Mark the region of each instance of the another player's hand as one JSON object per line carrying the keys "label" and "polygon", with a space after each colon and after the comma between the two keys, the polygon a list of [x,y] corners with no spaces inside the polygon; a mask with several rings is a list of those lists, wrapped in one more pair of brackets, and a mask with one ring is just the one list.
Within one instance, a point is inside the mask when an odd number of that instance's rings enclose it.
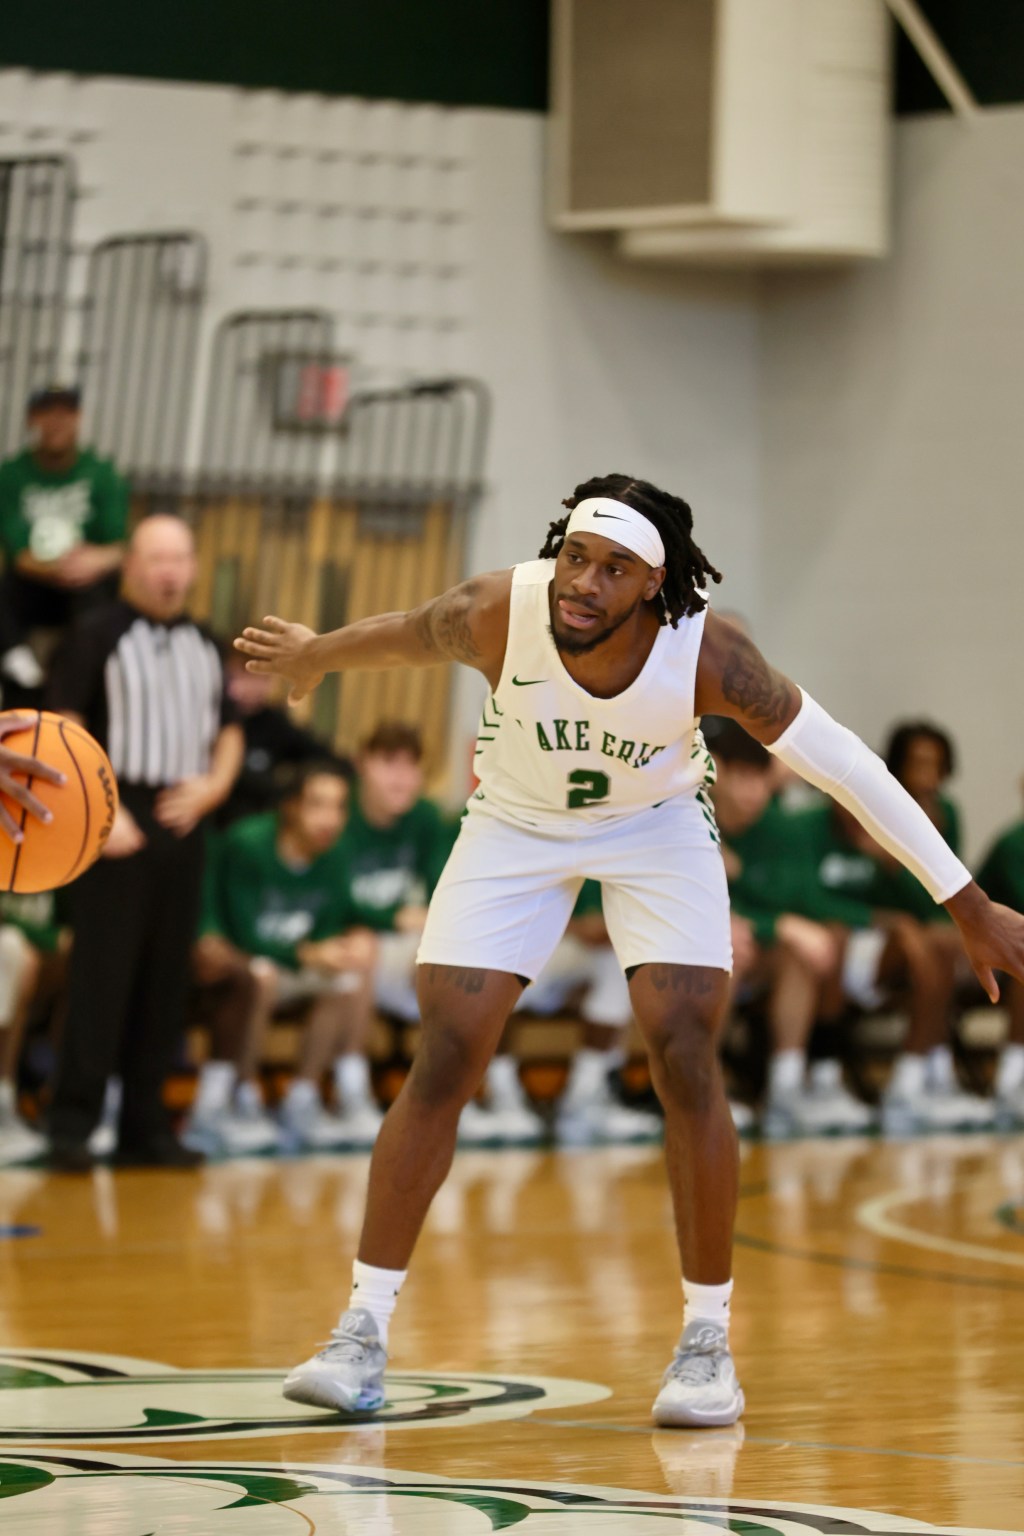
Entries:
{"label": "another player's hand", "polygon": [[81,542],[52,563],[55,582],[64,588],[75,589],[92,585],[110,570],[109,559],[102,547]]}
{"label": "another player's hand", "polygon": [[[62,787],[66,782],[64,775],[37,759],[19,754],[2,745],[3,739],[9,734],[30,729],[35,722],[30,718],[13,715],[0,721],[0,794],[15,802],[45,824],[52,821],[52,813],[27,787],[23,779],[34,777]],[[23,833],[4,801],[0,797],[0,831],[18,844],[23,840]]]}
{"label": "another player's hand", "polygon": [[371,931],[359,929],[320,941],[309,942],[300,947],[298,957],[302,965],[329,974],[339,974],[369,970],[375,962],[377,946]]}
{"label": "another player's hand", "polygon": [[944,905],[959,927],[966,953],[978,979],[992,1002],[997,1003],[1000,995],[994,972],[1004,971],[1024,983],[1024,917],[1011,909],[989,900],[975,883],[971,883]]}
{"label": "another player's hand", "polygon": [[317,687],[325,675],[310,659],[310,645],[317,637],[315,632],[304,625],[285,621],[274,616],[266,616],[262,628],[248,627],[234,642],[235,648],[249,657],[245,667],[251,672],[281,676],[290,683],[289,703],[298,703]]}
{"label": "another player's hand", "polygon": [[146,845],[146,837],[129,811],[123,804],[118,808],[110,834],[105,843],[102,857],[112,859],[130,858]]}
{"label": "another player's hand", "polygon": [[183,780],[162,790],[156,798],[153,815],[159,824],[179,837],[187,836],[198,824],[220,802],[216,787],[208,775],[198,775]]}

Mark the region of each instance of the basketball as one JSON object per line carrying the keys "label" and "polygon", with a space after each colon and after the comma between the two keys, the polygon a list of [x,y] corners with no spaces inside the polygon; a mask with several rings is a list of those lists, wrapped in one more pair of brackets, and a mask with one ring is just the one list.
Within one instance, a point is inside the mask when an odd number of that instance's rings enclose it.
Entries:
{"label": "basketball", "polygon": [[34,817],[8,797],[2,797],[24,834],[20,845],[0,838],[0,891],[38,894],[67,884],[79,876],[99,857],[112,827],[118,804],[116,779],[107,755],[84,728],[53,713],[35,710],[6,711],[6,719],[15,715],[31,722],[22,730],[10,732],[4,739],[5,746],[18,753],[37,758],[64,774],[66,782],[60,787],[27,776],[28,787],[53,814],[53,821],[47,824]]}

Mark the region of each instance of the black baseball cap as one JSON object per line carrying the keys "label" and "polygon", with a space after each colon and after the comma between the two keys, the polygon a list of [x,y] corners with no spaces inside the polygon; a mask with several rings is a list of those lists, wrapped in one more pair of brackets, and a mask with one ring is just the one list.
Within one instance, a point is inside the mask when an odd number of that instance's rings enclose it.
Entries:
{"label": "black baseball cap", "polygon": [[29,396],[26,414],[31,415],[51,407],[61,407],[71,410],[79,410],[81,403],[81,392],[78,386],[57,382],[53,382],[36,389]]}

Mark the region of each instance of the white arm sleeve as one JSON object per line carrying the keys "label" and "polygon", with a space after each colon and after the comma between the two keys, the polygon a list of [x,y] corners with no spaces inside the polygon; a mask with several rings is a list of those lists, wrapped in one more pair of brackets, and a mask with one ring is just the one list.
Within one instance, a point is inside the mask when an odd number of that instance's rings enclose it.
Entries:
{"label": "white arm sleeve", "polygon": [[949,847],[927,815],[888,771],[882,761],[851,731],[837,722],[802,689],[802,708],[791,724],[768,750],[807,781],[827,793],[848,809],[878,842],[914,874],[937,903],[943,903],[968,884],[973,877]]}

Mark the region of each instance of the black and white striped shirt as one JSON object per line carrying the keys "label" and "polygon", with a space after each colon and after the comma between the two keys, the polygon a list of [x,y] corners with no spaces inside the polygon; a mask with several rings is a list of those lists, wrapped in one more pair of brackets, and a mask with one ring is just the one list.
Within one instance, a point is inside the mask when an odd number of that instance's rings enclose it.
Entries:
{"label": "black and white striped shirt", "polygon": [[222,662],[212,637],[187,615],[165,624],[151,619],[122,600],[87,615],[72,628],[57,654],[47,693],[48,708],[78,713],[107,751],[119,782],[156,789],[208,771],[219,730],[235,716],[225,692]]}

